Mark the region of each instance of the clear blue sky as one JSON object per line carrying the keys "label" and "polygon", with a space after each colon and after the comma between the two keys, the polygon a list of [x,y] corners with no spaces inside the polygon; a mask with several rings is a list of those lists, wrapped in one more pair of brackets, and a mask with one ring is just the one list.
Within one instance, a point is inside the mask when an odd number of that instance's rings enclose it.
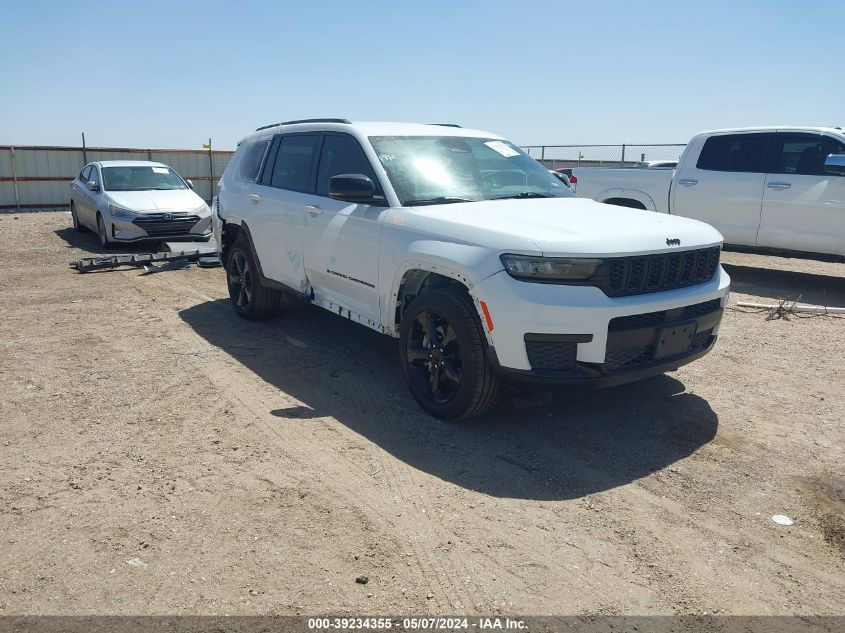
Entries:
{"label": "clear blue sky", "polygon": [[260,125],[287,119],[328,116],[365,120],[451,122],[501,133],[520,144],[686,141],[697,129],[783,123],[845,126],[845,83],[841,67],[845,6],[842,0],[816,0],[804,3],[768,0],[642,2],[615,0],[582,2],[430,1],[348,2],[218,1],[68,2],[31,0],[6,4],[0,24],[0,144],[78,144],[83,130],[90,145],[197,148],[211,135],[217,148],[233,148],[239,138]]}

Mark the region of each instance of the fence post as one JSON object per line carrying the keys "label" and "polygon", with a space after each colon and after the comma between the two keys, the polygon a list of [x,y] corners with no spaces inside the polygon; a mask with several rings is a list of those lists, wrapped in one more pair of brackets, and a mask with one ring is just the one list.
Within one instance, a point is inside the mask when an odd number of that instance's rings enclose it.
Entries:
{"label": "fence post", "polygon": [[622,149],[620,167],[624,167],[625,163],[626,144],[622,144]]}
{"label": "fence post", "polygon": [[541,146],[541,160],[544,160],[545,158],[545,145]]}
{"label": "fence post", "polygon": [[210,189],[210,196],[209,201],[213,199],[214,195],[213,193],[214,189],[214,180],[213,163],[212,142],[210,137],[208,142],[209,162]]}
{"label": "fence post", "polygon": [[81,135],[82,137],[82,148],[83,162],[83,166],[88,163],[87,158],[87,152],[85,136],[85,135],[83,131]]}
{"label": "fence post", "polygon": [[10,146],[10,154],[14,193],[15,197],[16,210],[19,214],[21,210],[17,175],[16,166],[16,159],[15,150],[14,146]]}

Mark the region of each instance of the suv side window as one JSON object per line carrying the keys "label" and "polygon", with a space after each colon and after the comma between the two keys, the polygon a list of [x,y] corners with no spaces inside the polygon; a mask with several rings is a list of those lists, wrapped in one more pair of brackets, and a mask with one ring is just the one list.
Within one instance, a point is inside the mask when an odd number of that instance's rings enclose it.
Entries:
{"label": "suv side window", "polygon": [[830,137],[812,134],[797,135],[793,134],[779,134],[780,146],[779,159],[776,164],[773,173],[804,175],[816,175],[831,176],[824,169],[824,162],[829,154],[845,154],[845,144],[841,143]]}
{"label": "suv side window", "polygon": [[760,173],[764,172],[763,163],[764,150],[769,138],[766,134],[755,133],[757,134],[737,134],[713,136],[707,139],[702,149],[696,165],[698,169],[717,171]]}
{"label": "suv side window", "polygon": [[257,181],[260,169],[270,143],[270,139],[262,139],[252,143],[244,148],[242,157],[238,165],[237,178],[252,181]]}
{"label": "suv side window", "polygon": [[318,170],[316,190],[317,195],[328,196],[329,181],[331,177],[343,174],[361,174],[369,177],[374,182],[376,195],[382,195],[380,184],[371,165],[358,141],[352,136],[344,134],[327,134],[323,143]]}
{"label": "suv side window", "polygon": [[270,181],[270,186],[283,189],[307,193],[313,192],[313,168],[320,139],[320,135],[302,134],[282,136]]}

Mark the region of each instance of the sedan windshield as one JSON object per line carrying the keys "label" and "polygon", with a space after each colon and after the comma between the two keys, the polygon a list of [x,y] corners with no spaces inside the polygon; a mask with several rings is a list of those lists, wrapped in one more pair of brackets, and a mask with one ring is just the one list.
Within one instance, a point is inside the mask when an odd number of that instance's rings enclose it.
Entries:
{"label": "sedan windshield", "polygon": [[574,197],[573,192],[539,163],[511,143],[501,140],[470,137],[438,136],[379,136],[369,138],[402,204],[408,206],[469,202],[481,200],[515,198]]}
{"label": "sedan windshield", "polygon": [[167,167],[151,166],[137,166],[102,167],[104,190],[117,191],[165,190],[187,189],[187,185],[174,171]]}

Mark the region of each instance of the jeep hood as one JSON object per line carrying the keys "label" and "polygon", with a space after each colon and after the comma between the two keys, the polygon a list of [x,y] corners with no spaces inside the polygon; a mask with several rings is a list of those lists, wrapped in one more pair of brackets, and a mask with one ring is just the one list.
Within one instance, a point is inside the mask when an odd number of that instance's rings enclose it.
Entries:
{"label": "jeep hood", "polygon": [[723,239],[720,233],[711,226],[699,221],[660,213],[605,204],[582,198],[546,198],[495,200],[414,207],[406,222],[427,232],[451,237],[458,241],[518,252],[528,249],[550,256],[560,255],[609,256],[660,252],[718,245]]}

